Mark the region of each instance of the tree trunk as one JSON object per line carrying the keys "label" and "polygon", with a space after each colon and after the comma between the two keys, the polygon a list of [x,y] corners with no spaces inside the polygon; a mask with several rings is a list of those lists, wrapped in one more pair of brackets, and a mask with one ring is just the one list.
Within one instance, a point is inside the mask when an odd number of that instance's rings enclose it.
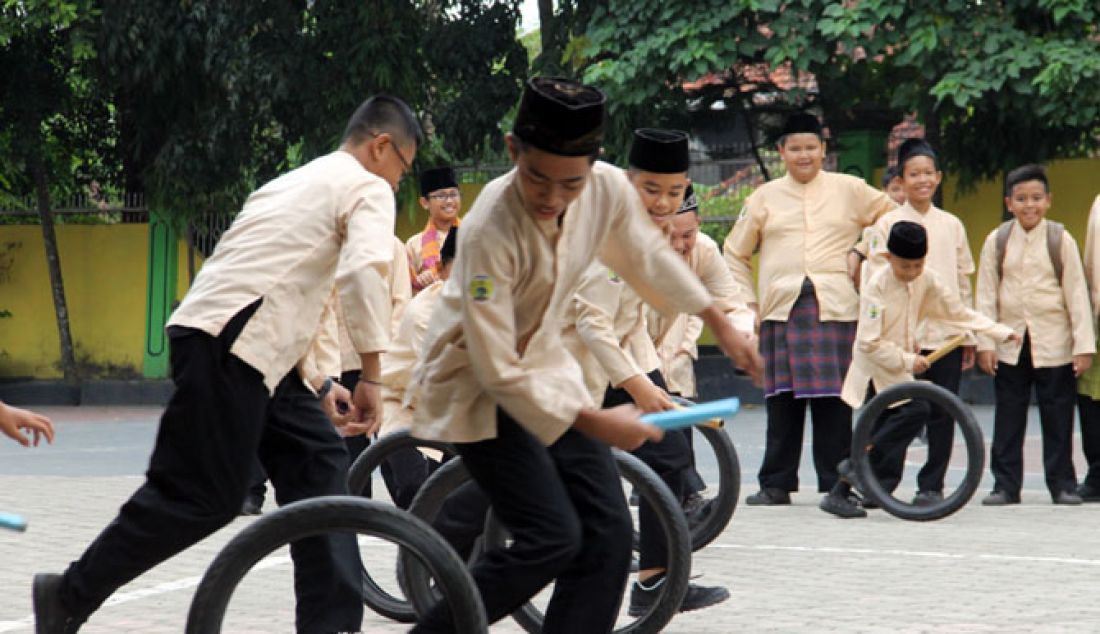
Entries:
{"label": "tree trunk", "polygon": [[542,53],[543,54],[555,47],[554,38],[554,11],[553,0],[538,0],[540,38]]}
{"label": "tree trunk", "polygon": [[747,108],[743,103],[739,109],[745,122],[747,131],[750,141],[752,152],[766,182],[771,180],[767,167],[762,157],[756,138],[756,130],[751,117]]}
{"label": "tree trunk", "polygon": [[41,224],[59,336],[61,359],[61,369],[66,382],[76,382],[78,375],[66,301],[64,290],[60,261],[48,188],[46,170],[44,160],[40,153],[36,152],[33,161],[33,173],[37,202],[37,210]]}

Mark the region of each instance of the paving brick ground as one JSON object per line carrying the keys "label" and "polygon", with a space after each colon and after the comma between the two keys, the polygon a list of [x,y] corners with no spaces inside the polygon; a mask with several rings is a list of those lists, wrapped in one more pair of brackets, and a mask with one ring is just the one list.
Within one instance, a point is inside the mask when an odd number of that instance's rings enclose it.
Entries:
{"label": "paving brick ground", "polygon": [[[1027,440],[1028,481],[1023,505],[1000,509],[982,508],[976,501],[951,518],[928,524],[907,523],[876,511],[867,520],[841,521],[819,511],[808,451],[803,460],[802,487],[791,507],[759,508],[740,506],[727,532],[694,559],[694,571],[702,583],[727,585],[734,596],[719,607],[678,616],[666,631],[684,633],[725,632],[1098,632],[1100,623],[1100,505],[1053,507],[1042,484],[1038,429],[1033,429]],[[156,408],[50,408],[60,430],[57,445],[26,451],[9,444],[0,446],[0,509],[21,512],[31,520],[26,534],[0,533],[0,632],[33,632],[29,600],[31,575],[37,571],[59,571],[90,541],[139,482],[155,429]],[[192,549],[147,573],[118,593],[81,631],[91,633],[182,632],[190,598],[201,574],[220,546],[251,520],[242,518]],[[235,596],[226,632],[290,632],[293,607],[289,565],[283,553],[268,561],[263,570],[251,573]],[[747,410],[730,426],[745,470],[743,494],[755,491],[755,474],[763,443],[763,416],[760,410]],[[392,548],[364,540],[363,552],[372,569],[392,570]],[[368,632],[400,632],[408,629],[369,614],[362,627]],[[502,622],[492,632],[521,632],[513,622]],[[979,407],[978,413],[987,433],[992,410]],[[705,476],[713,470],[703,457]]]}

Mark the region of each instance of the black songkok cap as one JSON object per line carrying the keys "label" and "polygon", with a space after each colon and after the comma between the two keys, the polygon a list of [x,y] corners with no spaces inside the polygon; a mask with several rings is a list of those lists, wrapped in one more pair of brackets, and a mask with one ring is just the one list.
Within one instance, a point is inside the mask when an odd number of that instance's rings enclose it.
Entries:
{"label": "black songkok cap", "polygon": [[823,129],[821,123],[815,115],[807,112],[797,112],[790,115],[786,120],[780,135],[782,137],[792,134],[805,133],[811,133],[823,138]]}
{"label": "black songkok cap", "polygon": [[644,128],[635,130],[629,157],[629,165],[642,171],[664,174],[671,174],[687,172],[690,166],[690,159],[688,147],[688,134],[682,131]]}
{"label": "black songkok cap", "polygon": [[457,180],[454,172],[452,168],[447,166],[426,169],[420,173],[419,180],[420,195],[426,197],[431,193],[438,190],[457,187]]}
{"label": "black songkok cap", "polygon": [[903,171],[906,161],[916,156],[927,156],[936,162],[937,158],[936,154],[932,147],[924,139],[918,138],[913,138],[905,140],[899,147],[897,164],[899,171]]}
{"label": "black songkok cap", "polygon": [[683,202],[677,212],[679,214],[693,212],[697,212],[699,207],[698,200],[694,192],[693,186],[689,183],[685,190]]}
{"label": "black songkok cap", "polygon": [[456,225],[451,227],[440,249],[440,259],[443,264],[450,262],[456,257],[457,245],[457,236],[459,227]]}
{"label": "black songkok cap", "polygon": [[892,226],[887,243],[888,252],[898,257],[911,260],[920,259],[926,256],[928,248],[926,230],[919,224],[908,221],[899,221]]}
{"label": "black songkok cap", "polygon": [[882,187],[883,189],[887,188],[892,181],[900,176],[900,170],[898,166],[890,166],[884,171],[882,179]]}
{"label": "black songkok cap", "polygon": [[587,156],[596,154],[600,149],[603,136],[606,97],[599,89],[567,79],[536,77],[528,80],[522,95],[512,132],[524,142],[548,153],[564,156]]}

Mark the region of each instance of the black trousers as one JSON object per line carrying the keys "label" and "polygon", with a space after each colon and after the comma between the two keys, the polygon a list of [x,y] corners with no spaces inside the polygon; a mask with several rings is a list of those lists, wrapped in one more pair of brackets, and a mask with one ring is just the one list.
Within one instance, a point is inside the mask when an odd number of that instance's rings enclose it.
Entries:
{"label": "black trousers", "polygon": [[1082,446],[1088,467],[1087,474],[1083,483],[1100,490],[1100,401],[1096,401],[1085,395],[1077,394],[1077,401],[1081,432]]}
{"label": "black trousers", "polygon": [[[918,492],[943,492],[944,481],[950,461],[954,443],[955,421],[943,408],[930,404],[930,414],[927,424],[927,460],[917,475]],[[927,380],[957,395],[959,391],[962,372],[963,349],[959,348],[932,364],[929,370],[916,378]],[[932,350],[923,350],[922,354],[928,355]]]}
{"label": "black trousers", "polygon": [[[555,579],[555,590],[546,611],[543,633],[610,632],[617,616],[629,570],[632,524],[610,448],[572,429],[547,448],[503,411],[498,409],[496,439],[455,445],[475,481],[486,494],[497,516],[514,538],[509,548],[488,550],[471,569],[491,623],[506,617]],[[453,632],[446,603],[437,604],[413,632]]]}
{"label": "black trousers", "polygon": [[[668,432],[659,443],[647,442],[632,453],[653,470],[667,485],[676,499],[681,502],[686,498],[688,474],[692,466],[691,448],[683,433]],[[639,525],[639,568],[643,570],[667,566],[667,540],[653,507],[642,497],[638,503]],[[626,390],[619,388],[610,388],[606,391],[602,407],[607,408],[634,402]],[[659,371],[653,371],[646,376],[657,386],[665,390],[666,385]]]}
{"label": "black trousers", "polygon": [[869,457],[874,473],[885,490],[892,493],[898,486],[904,470],[904,463],[909,445],[929,421],[932,414],[932,406],[928,401],[916,399],[882,413],[876,422],[871,441],[873,446]]}
{"label": "black trousers", "polygon": [[787,391],[766,398],[767,423],[765,453],[758,475],[761,488],[772,488],[790,492],[798,490],[798,471],[802,448],[807,402],[812,413],[813,437],[812,449],[819,493],[831,490],[838,480],[837,464],[849,456],[852,430],[852,409],[838,397],[795,398],[792,392]]}
{"label": "black trousers", "polygon": [[[82,616],[92,613],[119,587],[229,523],[239,512],[252,477],[254,457],[258,455],[274,486],[279,505],[319,495],[346,494],[347,456],[343,445],[315,398],[292,373],[285,377],[271,399],[259,373],[228,352],[231,344],[253,311],[247,310],[232,319],[218,338],[193,329],[175,329],[170,339],[171,370],[176,389],[162,417],[145,482],[121,508],[118,516],[65,572],[61,587],[61,599],[68,609]],[[328,632],[361,629],[360,557],[353,534],[312,537],[291,545],[297,601],[296,623],[298,632]]]}
{"label": "black trousers", "polygon": [[[945,410],[935,405],[928,404],[930,411],[927,421],[927,458],[917,477],[918,492],[943,492],[944,480],[950,462],[954,441],[955,422]],[[933,364],[928,371],[915,378],[927,380],[958,395],[962,369],[962,349],[956,349]],[[900,459],[884,462],[881,467],[882,472],[875,471],[882,482],[893,481],[895,488],[903,476],[905,452],[901,451]],[[921,354],[928,355],[932,350],[923,350]]]}
{"label": "black trousers", "polygon": [[1047,488],[1053,497],[1064,491],[1074,491],[1076,487],[1076,476],[1072,459],[1072,441],[1073,411],[1076,398],[1076,384],[1071,364],[1047,368],[1035,368],[1032,363],[1029,334],[1025,334],[1022,352],[1016,365],[998,363],[995,380],[996,402],[993,440],[991,452],[991,469],[995,479],[995,488],[1014,499],[1019,498],[1023,477],[1023,449],[1031,391],[1034,386],[1038,401],[1042,431],[1044,464]]}

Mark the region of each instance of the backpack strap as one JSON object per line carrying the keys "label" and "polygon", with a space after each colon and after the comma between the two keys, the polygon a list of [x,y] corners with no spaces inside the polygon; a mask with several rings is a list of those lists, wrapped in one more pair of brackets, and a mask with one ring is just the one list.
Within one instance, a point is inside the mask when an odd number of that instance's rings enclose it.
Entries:
{"label": "backpack strap", "polygon": [[1048,251],[1056,277],[1061,286],[1064,269],[1062,258],[1062,243],[1065,232],[1064,224],[1047,220],[1047,243]]}
{"label": "backpack strap", "polygon": [[996,232],[995,243],[995,250],[997,266],[997,272],[998,284],[1003,277],[1003,268],[1006,252],[1006,246],[1015,220],[1010,220],[1002,223],[998,228]]}

